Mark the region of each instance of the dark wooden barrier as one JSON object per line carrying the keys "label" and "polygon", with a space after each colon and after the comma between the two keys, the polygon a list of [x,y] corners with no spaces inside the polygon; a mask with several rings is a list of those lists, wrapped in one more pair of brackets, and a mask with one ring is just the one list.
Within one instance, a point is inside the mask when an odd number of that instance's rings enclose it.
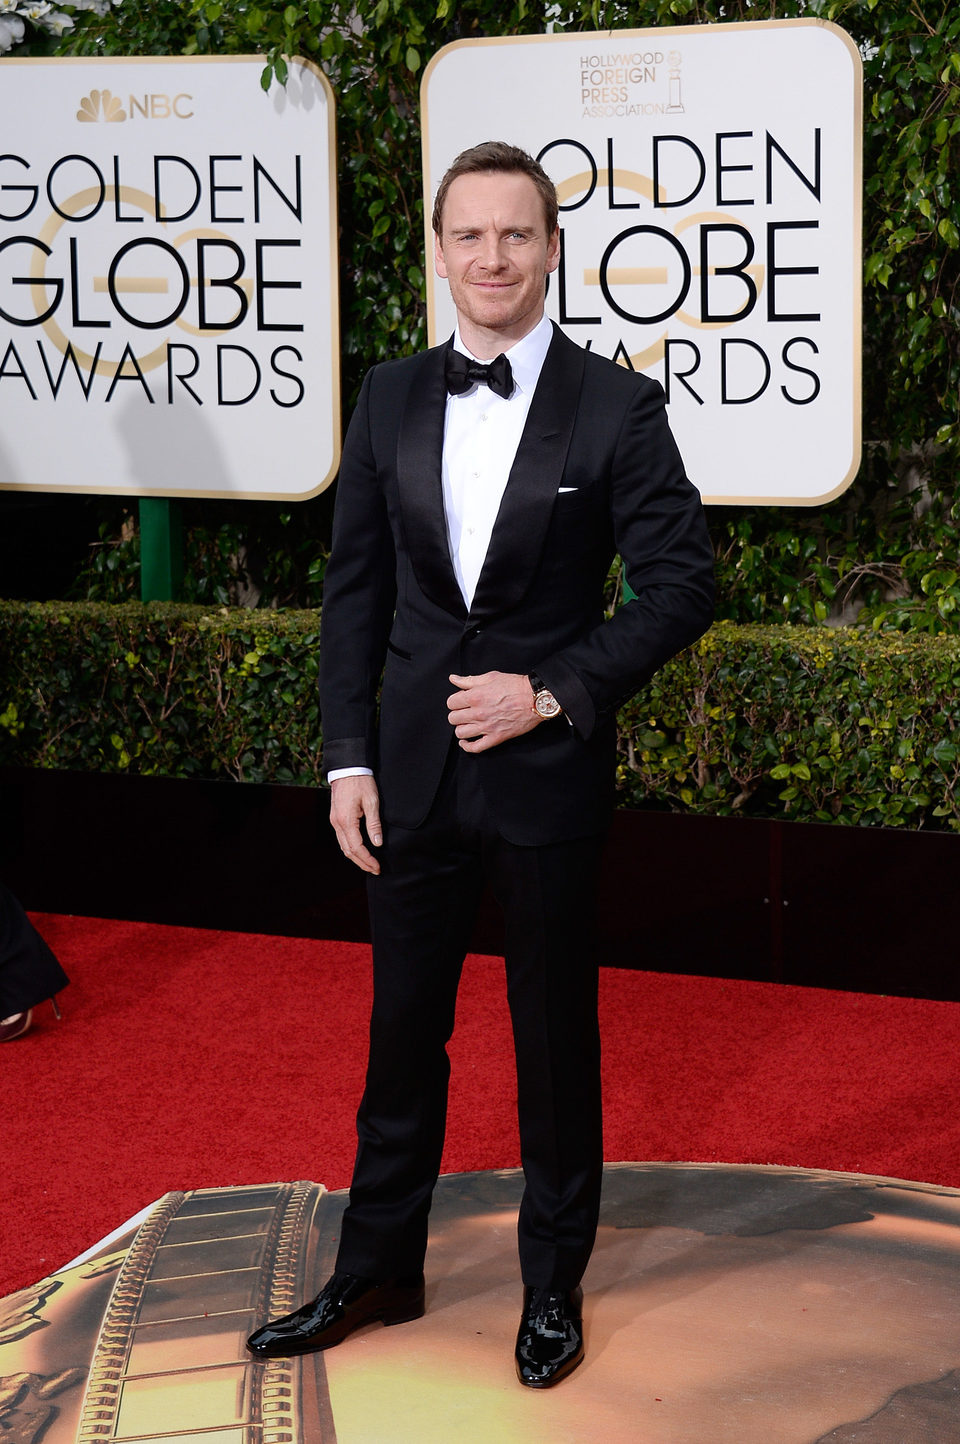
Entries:
{"label": "dark wooden barrier", "polygon": [[[598,933],[601,962],[610,965],[960,1000],[957,938],[960,933],[960,836],[629,811],[617,812],[605,858]],[[340,855],[327,822],[327,794],[305,788],[13,769],[0,771],[0,874],[28,909],[261,933],[363,940],[367,937],[363,879]],[[478,952],[502,950],[496,906],[487,898],[473,940]]]}

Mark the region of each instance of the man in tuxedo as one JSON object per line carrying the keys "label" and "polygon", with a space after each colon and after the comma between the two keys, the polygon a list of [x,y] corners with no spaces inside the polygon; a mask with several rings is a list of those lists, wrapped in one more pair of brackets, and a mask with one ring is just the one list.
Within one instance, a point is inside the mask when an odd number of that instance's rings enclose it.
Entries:
{"label": "man in tuxedo", "polygon": [[[525,1184],[518,1229],[524,1297],[515,1355],[521,1383],[543,1388],[566,1376],[583,1358],[581,1287],[597,1226],[602,1166],[597,980],[590,921],[600,849],[613,801],[617,707],[708,626],[712,615],[712,556],[698,493],[687,479],[667,424],[660,385],[575,346],[543,316],[547,277],[560,261],[557,192],[537,161],[514,147],[490,141],[460,155],[441,182],[434,209],[435,268],[449,283],[458,318],[453,340],[416,356],[379,365],[367,374],[345,443],[322,616],[320,686],[332,820],[343,853],[368,874],[374,961],[374,998],[366,1085],[358,1116],[359,1147],[334,1275],[314,1301],[253,1334],[249,1348],[262,1358],[329,1347],[372,1319],[394,1324],[422,1315],[428,1211],[441,1160],[455,997],[481,889],[489,881],[505,913],[506,969],[517,1064],[519,1121]],[[602,592],[615,553],[636,596],[606,619]]]}

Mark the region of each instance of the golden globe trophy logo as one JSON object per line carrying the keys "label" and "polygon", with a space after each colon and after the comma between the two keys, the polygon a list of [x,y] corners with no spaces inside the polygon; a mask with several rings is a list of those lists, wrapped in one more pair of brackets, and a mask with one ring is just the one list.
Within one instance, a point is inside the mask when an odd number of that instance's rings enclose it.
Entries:
{"label": "golden globe trophy logo", "polygon": [[0,487],[132,494],[305,498],[331,481],[339,460],[339,368],[333,100],[327,80],[307,62],[293,62],[287,87],[263,95],[259,57],[224,60],[5,61],[0,113],[5,139],[0,150]]}
{"label": "golden globe trophy logo", "polygon": [[[853,41],[835,25],[803,20],[455,42],[432,58],[423,80],[425,198],[428,218],[439,178],[458,152],[486,138],[508,140],[536,155],[558,187],[562,260],[548,287],[547,312],[574,341],[661,381],[688,472],[707,502],[816,504],[837,495],[854,479],[860,457],[861,63]],[[445,283],[430,274],[427,317],[432,342],[451,332],[455,318]]]}

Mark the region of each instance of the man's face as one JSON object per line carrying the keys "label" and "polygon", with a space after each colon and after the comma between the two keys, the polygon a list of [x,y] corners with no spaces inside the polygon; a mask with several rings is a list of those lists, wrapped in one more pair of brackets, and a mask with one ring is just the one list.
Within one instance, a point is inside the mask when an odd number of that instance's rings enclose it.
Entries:
{"label": "man's face", "polygon": [[465,344],[485,360],[531,331],[542,315],[546,277],[559,263],[559,232],[547,235],[542,198],[533,181],[522,173],[484,172],[459,176],[450,185],[443,208],[441,237],[435,237],[435,262],[438,275],[448,280]]}

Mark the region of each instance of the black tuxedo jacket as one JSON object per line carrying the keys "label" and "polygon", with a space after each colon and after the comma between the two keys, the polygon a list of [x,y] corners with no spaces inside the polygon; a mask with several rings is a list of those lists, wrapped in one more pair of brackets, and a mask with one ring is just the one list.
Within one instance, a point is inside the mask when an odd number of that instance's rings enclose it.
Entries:
{"label": "black tuxedo jacket", "polygon": [[[368,372],[345,440],[321,622],[320,680],[325,769],[367,764],[376,772],[384,820],[410,828],[423,823],[436,792],[453,736],[447,717],[448,675],[536,671],[562,704],[565,715],[475,757],[488,807],[503,836],[520,845],[536,845],[602,830],[613,800],[616,710],[673,654],[696,639],[711,623],[713,599],[712,554],[697,490],[688,481],[666,420],[662,388],[655,382],[581,349],[555,328],[470,609],[461,596],[450,559],[441,487],[442,438],[446,398],[442,346]],[[635,598],[604,619],[603,588],[613,558],[619,551]]]}

